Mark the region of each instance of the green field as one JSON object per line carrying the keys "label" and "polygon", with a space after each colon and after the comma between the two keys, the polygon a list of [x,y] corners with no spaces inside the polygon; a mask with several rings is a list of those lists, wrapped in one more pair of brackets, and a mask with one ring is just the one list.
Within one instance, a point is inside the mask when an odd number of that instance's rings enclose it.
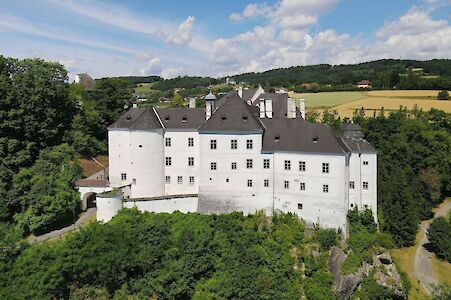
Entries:
{"label": "green field", "polygon": [[297,99],[297,101],[302,98],[306,99],[306,107],[308,108],[329,107],[334,106],[361,99],[368,97],[360,92],[323,92],[321,93],[290,93],[290,97],[293,97]]}
{"label": "green field", "polygon": [[135,88],[135,92],[140,93],[147,93],[151,90],[150,89],[154,83],[139,83]]}

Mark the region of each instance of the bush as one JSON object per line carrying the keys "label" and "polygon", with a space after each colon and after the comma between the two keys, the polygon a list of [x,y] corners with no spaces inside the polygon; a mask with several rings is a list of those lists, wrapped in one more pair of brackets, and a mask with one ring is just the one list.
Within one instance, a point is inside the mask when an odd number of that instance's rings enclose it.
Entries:
{"label": "bush", "polygon": [[440,100],[447,100],[449,99],[449,95],[448,91],[444,90],[442,91],[440,91],[437,96],[437,99]]}
{"label": "bush", "polygon": [[336,245],[338,236],[336,230],[334,229],[325,229],[317,228],[316,232],[315,233],[315,240],[319,243],[321,251],[325,251],[329,250],[332,246]]}
{"label": "bush", "polygon": [[434,251],[438,257],[447,261],[451,263],[451,224],[445,217],[439,217],[434,219],[428,230],[428,237]]}

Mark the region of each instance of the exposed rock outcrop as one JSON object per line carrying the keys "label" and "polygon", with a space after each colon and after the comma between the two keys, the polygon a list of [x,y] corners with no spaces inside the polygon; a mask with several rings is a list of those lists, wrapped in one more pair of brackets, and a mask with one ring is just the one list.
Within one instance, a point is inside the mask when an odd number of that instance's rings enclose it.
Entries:
{"label": "exposed rock outcrop", "polygon": [[335,246],[331,248],[328,264],[328,268],[333,276],[334,280],[334,284],[333,291],[336,296],[340,299],[349,299],[354,292],[360,284],[362,278],[360,272],[355,273],[357,274],[344,275],[340,272],[342,264],[346,258],[346,256],[341,249]]}

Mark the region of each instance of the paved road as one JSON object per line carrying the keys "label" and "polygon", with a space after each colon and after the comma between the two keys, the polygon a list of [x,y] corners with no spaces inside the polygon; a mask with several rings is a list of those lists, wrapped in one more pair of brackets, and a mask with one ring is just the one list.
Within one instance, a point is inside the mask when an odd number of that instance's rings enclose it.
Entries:
{"label": "paved road", "polygon": [[[428,251],[425,246],[429,241],[427,237],[427,231],[432,220],[428,220],[421,223],[420,228],[421,233],[423,236],[419,246],[416,251],[414,266],[414,275],[427,292],[431,295],[432,289],[432,284],[438,284],[438,280],[437,275],[433,267],[432,258],[434,254]],[[441,216],[445,216],[451,209],[451,201],[447,201],[441,208],[435,212],[434,218]]]}
{"label": "paved road", "polygon": [[67,227],[57,230],[52,231],[48,233],[35,237],[29,241],[30,244],[39,243],[43,242],[50,239],[59,237],[67,233],[75,230],[80,228],[81,226],[89,221],[94,218],[95,218],[96,214],[96,208],[89,208],[87,211],[82,213],[77,221],[76,220],[75,227],[73,224]]}

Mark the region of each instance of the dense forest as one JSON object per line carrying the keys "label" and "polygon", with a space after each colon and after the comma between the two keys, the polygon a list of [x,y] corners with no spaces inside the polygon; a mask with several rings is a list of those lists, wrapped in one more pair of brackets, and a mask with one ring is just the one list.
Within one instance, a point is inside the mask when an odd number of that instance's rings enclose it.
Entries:
{"label": "dense forest", "polygon": [[244,82],[254,85],[260,84],[267,88],[280,86],[299,91],[306,90],[300,85],[303,83],[313,83],[312,88],[315,91],[346,90],[356,89],[355,84],[362,80],[370,80],[374,88],[381,89],[390,89],[394,87],[401,89],[451,89],[451,60],[447,59],[436,59],[428,61],[386,59],[364,63],[348,65],[330,65],[326,64],[275,69],[259,73],[248,73],[234,76],[233,78],[238,82]]}

